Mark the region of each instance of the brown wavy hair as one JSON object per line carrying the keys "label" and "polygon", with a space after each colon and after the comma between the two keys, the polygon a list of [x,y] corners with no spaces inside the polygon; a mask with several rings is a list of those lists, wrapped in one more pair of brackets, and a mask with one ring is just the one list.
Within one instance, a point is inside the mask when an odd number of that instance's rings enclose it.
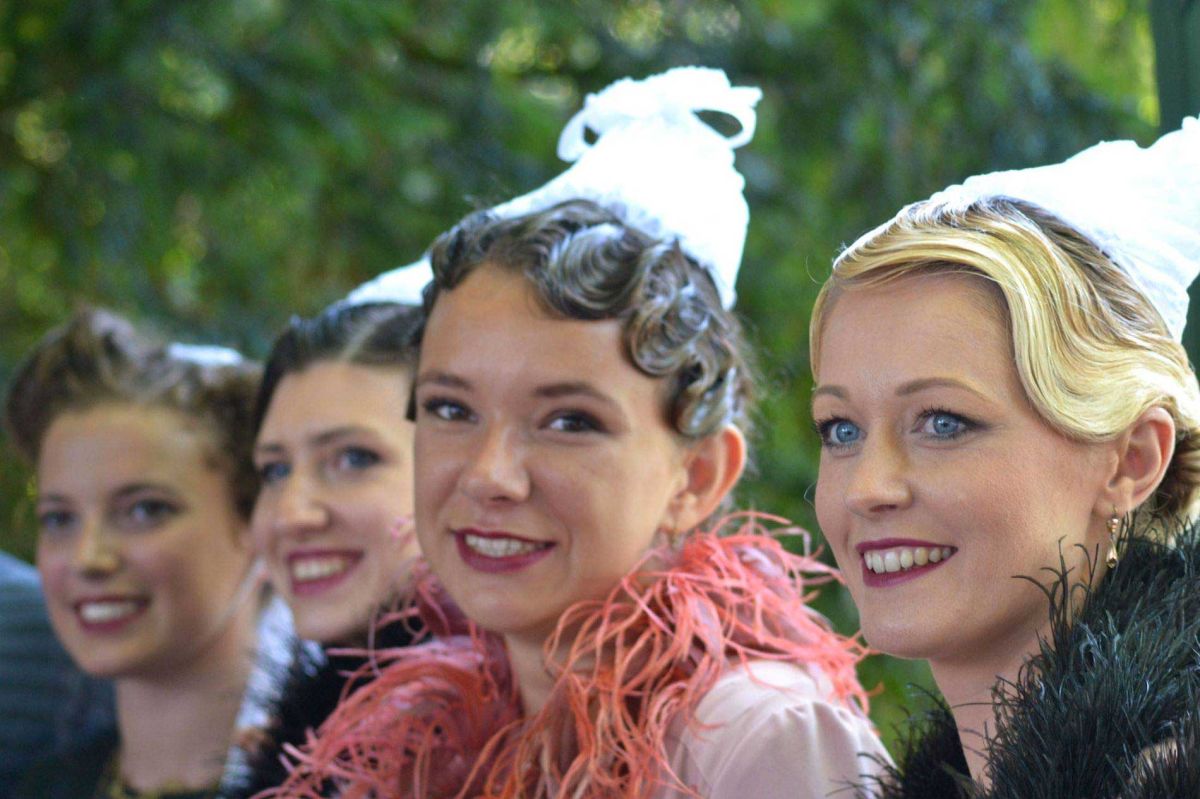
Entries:
{"label": "brown wavy hair", "polygon": [[173,355],[168,345],[136,329],[128,319],[100,308],[85,308],[73,314],[65,324],[47,333],[16,371],[5,401],[5,426],[18,453],[31,465],[36,463],[46,433],[55,420],[65,412],[82,411],[107,403],[126,403],[168,408],[201,421],[212,436],[212,456],[228,477],[238,513],[248,520],[259,484],[250,456],[252,437],[252,409],[260,375],[260,366],[247,360],[236,364],[208,364]]}
{"label": "brown wavy hair", "polygon": [[434,242],[429,253],[434,278],[423,299],[426,319],[441,293],[452,290],[481,265],[490,264],[520,272],[528,279],[544,309],[560,317],[582,320],[620,320],[627,353],[635,366],[647,375],[665,378],[670,384],[667,413],[670,426],[687,439],[705,438],[731,423],[748,435],[754,393],[754,373],[741,324],[733,313],[724,308],[708,271],[684,254],[675,241],[658,240],[623,222],[620,216],[588,200],[569,200],[537,213],[504,220],[486,211],[470,215]]}

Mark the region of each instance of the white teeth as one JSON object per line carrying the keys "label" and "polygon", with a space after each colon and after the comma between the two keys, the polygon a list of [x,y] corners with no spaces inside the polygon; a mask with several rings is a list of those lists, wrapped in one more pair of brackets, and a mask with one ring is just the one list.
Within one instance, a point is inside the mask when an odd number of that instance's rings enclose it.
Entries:
{"label": "white teeth", "polygon": [[499,558],[509,557],[531,553],[542,549],[545,545],[537,543],[521,541],[513,538],[503,538],[487,537],[471,534],[465,534],[464,539],[467,546],[473,551],[486,557]]}
{"label": "white teeth", "polygon": [[950,557],[953,551],[950,547],[905,547],[883,550],[871,550],[863,554],[864,563],[867,569],[877,574],[894,573],[929,564],[935,564]]}
{"label": "white teeth", "polygon": [[351,559],[343,555],[329,555],[298,558],[291,561],[290,568],[292,579],[297,582],[302,582],[323,579],[345,572],[352,563]]}
{"label": "white teeth", "polygon": [[90,623],[105,623],[119,620],[132,615],[139,609],[139,603],[132,600],[119,600],[117,601],[107,601],[87,602],[80,604],[78,612],[83,621]]}

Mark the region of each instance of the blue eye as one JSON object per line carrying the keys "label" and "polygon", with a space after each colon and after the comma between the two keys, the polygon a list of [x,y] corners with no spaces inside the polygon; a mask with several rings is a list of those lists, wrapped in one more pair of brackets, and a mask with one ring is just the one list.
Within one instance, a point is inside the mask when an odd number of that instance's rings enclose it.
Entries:
{"label": "blue eye", "polygon": [[470,419],[471,414],[468,408],[461,404],[452,400],[434,397],[420,404],[421,410],[444,421],[465,421]]}
{"label": "blue eye", "polygon": [[974,424],[960,415],[944,410],[931,409],[923,413],[921,419],[920,431],[924,434],[940,440],[952,440],[972,429]]}
{"label": "blue eye", "polygon": [[830,448],[845,448],[858,442],[862,436],[862,431],[856,424],[845,419],[831,419],[817,424],[817,431],[822,441],[823,446]]}
{"label": "blue eye", "polygon": [[144,499],[132,503],[125,511],[126,518],[132,525],[143,528],[153,527],[158,525],[177,514],[178,509],[174,504],[158,499]]}
{"label": "blue eye", "polygon": [[381,457],[373,451],[362,447],[347,447],[339,452],[336,461],[337,468],[347,470],[359,470],[366,469],[380,462]]}
{"label": "blue eye", "polygon": [[260,464],[258,468],[258,472],[261,482],[265,485],[271,485],[279,482],[286,478],[290,473],[291,469],[289,464],[281,461],[271,461]]}
{"label": "blue eye", "polygon": [[39,527],[43,534],[53,534],[62,532],[71,526],[74,520],[74,514],[65,510],[51,510],[39,514],[37,518]]}

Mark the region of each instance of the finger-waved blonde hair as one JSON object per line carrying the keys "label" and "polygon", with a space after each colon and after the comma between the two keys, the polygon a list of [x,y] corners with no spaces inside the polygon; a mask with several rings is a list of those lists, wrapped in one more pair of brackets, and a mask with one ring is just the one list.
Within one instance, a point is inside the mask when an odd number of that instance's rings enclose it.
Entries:
{"label": "finger-waved blonde hair", "polygon": [[841,253],[817,299],[810,326],[810,360],[816,374],[822,334],[830,312],[841,293],[854,288],[883,285],[908,275],[950,271],[978,275],[996,288],[1010,330],[1017,373],[1032,406],[1052,426],[1072,439],[1097,442],[1115,439],[1151,407],[1164,407],[1175,421],[1177,438],[1174,457],[1147,508],[1151,521],[1196,517],[1200,511],[1200,388],[1183,346],[1171,336],[1162,318],[1124,272],[1090,242],[1060,220],[1032,205],[1003,198],[988,198],[956,212],[928,202],[911,205],[885,227]]}

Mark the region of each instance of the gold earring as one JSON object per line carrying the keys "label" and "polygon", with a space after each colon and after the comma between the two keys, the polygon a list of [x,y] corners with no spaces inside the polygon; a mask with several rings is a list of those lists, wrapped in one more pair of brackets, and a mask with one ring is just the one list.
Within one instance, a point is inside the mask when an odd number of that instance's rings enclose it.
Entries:
{"label": "gold earring", "polygon": [[1110,536],[1110,546],[1108,551],[1106,560],[1108,568],[1112,569],[1116,567],[1119,561],[1118,542],[1118,536],[1123,518],[1117,512],[1116,508],[1113,505],[1113,513],[1107,523]]}

